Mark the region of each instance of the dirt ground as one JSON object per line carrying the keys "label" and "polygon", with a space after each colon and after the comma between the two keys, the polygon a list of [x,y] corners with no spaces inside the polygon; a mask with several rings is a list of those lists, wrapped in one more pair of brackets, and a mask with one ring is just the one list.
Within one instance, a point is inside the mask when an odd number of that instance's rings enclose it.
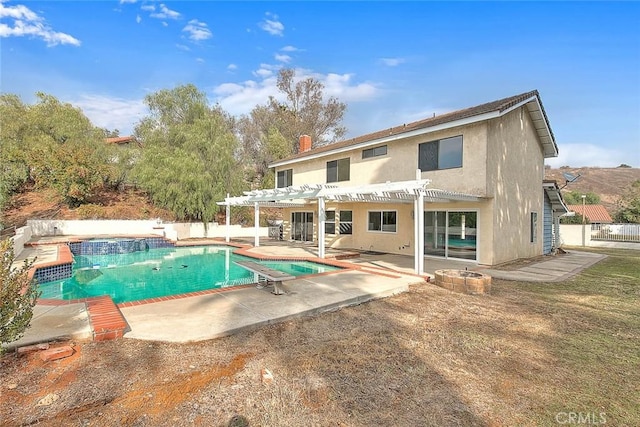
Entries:
{"label": "dirt ground", "polygon": [[102,190],[95,195],[91,203],[75,208],[69,208],[53,190],[26,188],[23,192],[13,195],[9,202],[9,205],[3,213],[3,223],[7,226],[13,226],[20,227],[25,225],[28,219],[139,219],[160,218],[164,220],[173,220],[174,216],[171,212],[155,207],[144,193],[138,190],[131,188],[119,192],[117,191]]}
{"label": "dirt ground", "polygon": [[[2,359],[2,401],[0,405],[4,425],[38,424],[61,425],[255,425],[397,425],[450,424],[481,425],[495,417],[481,404],[488,394],[499,393],[509,400],[519,399],[509,394],[519,381],[507,384],[485,384],[473,378],[502,364],[502,354],[516,351],[511,343],[489,345],[454,330],[480,315],[485,321],[497,316],[493,309],[486,311],[487,298],[453,295],[432,285],[415,286],[410,293],[314,317],[268,327],[258,331],[205,342],[181,345],[125,339],[102,343],[75,343],[76,353],[67,359],[43,363],[36,353],[18,358],[12,354]],[[474,355],[472,363],[464,363],[456,354],[461,350]],[[266,368],[274,375],[273,383],[264,383],[261,373]],[[534,363],[550,363],[546,355],[540,355]],[[467,300],[463,308],[455,304],[460,297]]]}
{"label": "dirt ground", "polygon": [[[430,284],[415,285],[405,294],[224,338],[190,344],[175,344],[124,339],[101,343],[74,343],[74,356],[44,364],[36,353],[20,357],[10,354],[0,359],[0,425],[93,426],[314,426],[392,426],[453,425],[476,426],[557,425],[557,415],[572,411],[606,412],[608,425],[629,425],[632,390],[637,390],[637,377],[630,366],[637,362],[638,319],[628,324],[621,323],[625,312],[634,312],[639,290],[632,288],[627,277],[613,278],[614,300],[585,295],[584,285],[608,273],[595,270],[581,282],[553,286],[495,281],[491,295],[471,296],[452,293]],[[605,350],[597,353],[593,344],[606,338]],[[263,370],[272,372],[273,381],[264,381]],[[621,303],[620,291],[631,305]],[[626,260],[614,267],[621,272]],[[605,311],[595,313],[601,305]]]}

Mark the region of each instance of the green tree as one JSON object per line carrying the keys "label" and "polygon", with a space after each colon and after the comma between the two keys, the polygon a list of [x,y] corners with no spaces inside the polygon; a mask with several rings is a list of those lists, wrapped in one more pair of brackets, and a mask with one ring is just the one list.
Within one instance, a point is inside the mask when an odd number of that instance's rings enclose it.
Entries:
{"label": "green tree", "polygon": [[618,210],[614,216],[615,222],[630,223],[640,223],[640,180],[635,180],[630,186],[623,195],[617,202]]}
{"label": "green tree", "polygon": [[3,209],[12,193],[19,189],[29,178],[29,169],[27,164],[24,160],[20,146],[22,141],[22,136],[27,108],[16,95],[8,95],[2,94],[0,97],[0,178],[0,211]]}
{"label": "green tree", "polygon": [[2,165],[10,164],[17,176],[8,187],[14,188],[25,180],[23,170],[28,170],[26,175],[37,187],[53,187],[71,207],[85,202],[103,183],[104,169],[108,159],[108,153],[104,143],[104,131],[91,124],[90,120],[80,110],[67,103],[62,103],[53,96],[37,92],[37,102],[33,105],[25,105],[16,95],[1,95],[0,136],[2,147]]}
{"label": "green tree", "polygon": [[[580,213],[575,213],[575,215],[571,216],[564,216],[560,218],[560,223],[565,224],[582,224],[583,222],[583,217]],[[588,218],[584,218],[585,224],[590,224],[590,222]]]}
{"label": "green tree", "polygon": [[184,85],[171,90],[162,90],[146,97],[145,101],[151,114],[142,120],[135,129],[135,135],[142,143],[143,147],[140,159],[133,168],[133,175],[138,185],[147,191],[155,203],[172,211],[179,219],[211,221],[219,210],[216,202],[223,200],[228,192],[234,193],[240,190],[242,179],[241,169],[236,158],[237,140],[233,132],[233,120],[218,107],[210,108],[207,103],[206,96],[193,85]]}
{"label": "green tree", "polygon": [[[39,295],[35,282],[29,277],[28,272],[34,261],[26,262],[19,268],[11,268],[15,259],[12,239],[6,239],[0,242],[0,343],[10,343],[20,338],[29,326],[33,313],[33,309]],[[3,348],[0,347],[0,354]]]}
{"label": "green tree", "polygon": [[582,204],[582,195],[585,195],[585,203],[590,205],[595,204],[600,204],[601,200],[599,195],[592,192],[571,191],[563,194],[563,198],[566,204],[573,205],[578,205]]}

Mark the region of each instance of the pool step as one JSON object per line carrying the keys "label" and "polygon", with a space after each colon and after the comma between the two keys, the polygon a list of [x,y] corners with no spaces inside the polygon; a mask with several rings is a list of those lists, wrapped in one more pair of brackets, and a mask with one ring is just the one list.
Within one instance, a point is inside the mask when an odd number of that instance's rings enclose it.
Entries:
{"label": "pool step", "polygon": [[100,341],[111,340],[123,337],[124,333],[127,328],[127,324],[125,319],[118,308],[109,296],[103,296],[90,299],[86,303],[89,315],[94,341]]}

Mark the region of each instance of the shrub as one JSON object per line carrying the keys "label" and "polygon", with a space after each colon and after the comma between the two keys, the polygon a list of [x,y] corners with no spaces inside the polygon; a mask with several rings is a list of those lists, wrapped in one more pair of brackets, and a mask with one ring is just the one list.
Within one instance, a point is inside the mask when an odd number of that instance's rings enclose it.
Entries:
{"label": "shrub", "polygon": [[[29,278],[28,272],[34,262],[25,261],[21,268],[11,268],[15,259],[12,239],[6,239],[0,243],[0,343],[10,343],[20,338],[29,326],[33,313],[33,307],[36,303],[39,293],[37,289],[35,280]],[[0,347],[0,354],[4,349]]]}

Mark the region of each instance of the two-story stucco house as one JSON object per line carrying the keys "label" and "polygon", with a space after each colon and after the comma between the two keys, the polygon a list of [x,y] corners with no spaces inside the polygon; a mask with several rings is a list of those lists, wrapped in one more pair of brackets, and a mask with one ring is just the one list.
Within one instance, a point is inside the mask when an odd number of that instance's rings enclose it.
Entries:
{"label": "two-story stucco house", "polygon": [[415,257],[416,272],[422,273],[425,257],[442,257],[467,260],[488,266],[550,252],[554,219],[566,210],[554,183],[544,183],[544,158],[557,156],[558,148],[538,92],[533,91],[395,127],[313,149],[309,136],[300,136],[299,153],[270,165],[276,172],[276,189],[247,192],[245,196],[226,198],[224,205],[254,205],[257,216],[260,206],[281,206],[284,210],[284,239],[318,243],[320,256],[324,255],[325,247],[342,248],[410,255]]}

